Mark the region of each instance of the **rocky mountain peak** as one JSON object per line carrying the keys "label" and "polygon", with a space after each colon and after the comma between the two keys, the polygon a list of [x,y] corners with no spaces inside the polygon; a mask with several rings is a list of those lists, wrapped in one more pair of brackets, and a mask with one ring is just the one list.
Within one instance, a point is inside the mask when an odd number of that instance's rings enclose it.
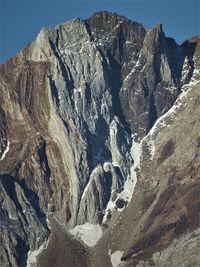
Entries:
{"label": "rocky mountain peak", "polygon": [[[39,260],[39,266],[61,266],[66,263],[68,267],[83,266],[80,259],[84,258],[84,266],[89,267],[107,266],[111,267],[116,261],[123,266],[150,266],[148,262],[159,262],[160,266],[164,266],[156,253],[162,253],[168,258],[176,245],[176,238],[182,238],[180,247],[186,250],[187,238],[182,235],[186,230],[190,231],[199,225],[197,213],[199,203],[197,198],[199,157],[198,83],[200,79],[199,50],[199,38],[194,38],[179,46],[173,39],[166,37],[160,24],[148,31],[140,24],[114,13],[102,11],[85,20],[75,19],[59,25],[55,28],[43,28],[34,42],[21,51],[17,56],[0,66],[0,242],[0,253],[3,266],[34,266],[36,262],[36,255],[46,248]],[[190,200],[189,190],[194,193],[194,210],[188,205],[186,199]],[[181,266],[181,258],[174,261],[174,266]],[[77,258],[75,263],[73,254],[78,254]],[[183,144],[187,136],[187,146]]]}
{"label": "rocky mountain peak", "polygon": [[157,23],[155,27],[154,27],[157,32],[158,35],[161,35],[159,34],[164,35],[163,29],[163,25],[159,23],[158,24]]}
{"label": "rocky mountain peak", "polygon": [[110,28],[113,26],[114,27],[120,22],[124,21],[125,22],[131,21],[125,17],[115,13],[106,11],[101,11],[93,14],[87,21],[94,25],[95,25],[99,28],[103,28],[108,30]]}
{"label": "rocky mountain peak", "polygon": [[101,40],[102,39],[104,34],[106,34],[108,39],[110,35],[111,36],[115,37],[115,35],[120,35],[121,39],[122,42],[127,39],[130,41],[134,41],[137,38],[141,38],[140,34],[141,35],[144,35],[145,30],[141,23],[134,22],[127,18],[118,14],[105,11],[104,11],[93,14],[90,18],[86,20],[87,25],[88,24],[92,31],[100,32],[102,36]]}

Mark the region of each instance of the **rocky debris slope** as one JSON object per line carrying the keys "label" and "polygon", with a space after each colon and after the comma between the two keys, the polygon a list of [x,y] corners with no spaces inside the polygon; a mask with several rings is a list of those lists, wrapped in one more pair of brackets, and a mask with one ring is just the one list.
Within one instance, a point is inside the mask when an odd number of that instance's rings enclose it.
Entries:
{"label": "rocky debris slope", "polygon": [[[174,208],[169,205],[169,213],[153,213],[152,201],[157,198],[158,207],[167,204],[173,191],[169,185],[172,173],[165,165],[165,160],[173,154],[174,171],[179,178],[183,166],[187,166],[187,159],[177,162],[182,155],[184,139],[178,135],[185,132],[186,126],[175,119],[183,117],[183,121],[190,120],[191,112],[185,115],[184,110],[179,115],[170,117],[166,126],[161,121],[155,135],[155,122],[170,109],[181,92],[189,90],[199,79],[200,60],[199,55],[199,38],[194,38],[187,41],[180,46],[172,39],[165,36],[161,24],[148,31],[140,24],[113,13],[100,12],[85,20],[75,19],[59,25],[55,29],[43,28],[34,42],[29,45],[16,56],[0,67],[0,198],[1,202],[0,213],[0,260],[3,266],[34,266],[37,254],[47,246],[41,257],[41,266],[60,266],[61,262],[56,253],[52,253],[52,242],[57,251],[62,252],[63,262],[69,266],[75,266],[69,253],[63,251],[62,245],[66,244],[70,252],[84,248],[79,257],[85,257],[85,266],[112,266],[123,261],[127,267],[133,264],[149,264],[148,260],[162,249],[163,257],[157,260],[158,266],[162,266],[162,261],[170,255],[165,252],[165,233],[171,232],[167,240],[171,245],[169,251],[176,247],[176,239],[180,236],[173,233],[181,217],[193,219],[185,211],[175,216],[172,211],[178,204],[183,210],[190,195],[183,194],[183,203],[179,197],[174,196]],[[197,230],[198,223],[192,228],[183,220],[184,230]],[[70,237],[69,233],[76,235],[80,243]],[[94,231],[98,231],[98,239],[92,239]],[[191,165],[195,170],[197,162],[191,159]],[[189,232],[183,243],[192,239]],[[87,246],[93,246],[100,239],[99,243],[90,251]],[[195,92],[193,98],[198,97],[196,89],[188,93]],[[189,130],[188,143],[193,138]],[[192,191],[193,186],[190,182],[187,189]],[[131,197],[136,183],[135,194]],[[198,170],[194,175],[197,181]],[[157,239],[151,238],[154,232]],[[44,259],[48,254],[49,262]],[[163,224],[169,220],[167,227]],[[197,240],[194,236],[194,247]],[[81,264],[77,259],[77,267]],[[136,257],[135,253],[142,255]]]}

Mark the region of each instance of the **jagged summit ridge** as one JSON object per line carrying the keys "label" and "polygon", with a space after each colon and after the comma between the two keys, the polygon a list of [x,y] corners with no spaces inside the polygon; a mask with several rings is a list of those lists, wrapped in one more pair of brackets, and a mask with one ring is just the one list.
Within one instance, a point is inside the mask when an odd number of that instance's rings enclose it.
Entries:
{"label": "jagged summit ridge", "polygon": [[[92,236],[90,231],[98,231],[99,240],[91,239],[92,245],[99,241],[92,257],[93,263],[84,266],[111,265],[110,258],[117,249],[125,251],[124,262],[127,267],[132,253],[130,243],[137,247],[131,233],[144,237],[134,223],[130,225],[130,239],[127,244],[122,237],[122,248],[117,248],[117,239],[113,244],[108,239],[113,240],[112,231],[116,232],[122,220],[123,224],[119,235],[124,235],[128,239],[126,228],[126,218],[135,218],[139,225],[143,221],[148,224],[149,214],[148,206],[156,193],[161,194],[165,188],[164,181],[168,181],[168,175],[163,174],[167,170],[165,165],[160,178],[163,182],[153,180],[154,174],[157,180],[160,173],[154,173],[150,166],[156,166],[156,162],[164,162],[166,158],[171,156],[179,145],[175,146],[175,141],[162,138],[167,145],[161,154],[162,145],[149,134],[157,119],[164,115],[171,108],[182,91],[194,86],[199,80],[199,41],[195,39],[179,46],[174,40],[166,37],[160,25],[155,26],[152,30],[146,31],[141,24],[133,22],[114,13],[100,12],[85,20],[75,19],[59,25],[54,29],[43,28],[34,42],[15,57],[0,67],[0,98],[1,102],[0,115],[0,141],[1,199],[2,228],[0,237],[3,244],[9,241],[9,251],[5,244],[1,248],[2,261],[5,265],[22,266],[32,261],[37,249],[48,239],[50,252],[53,240],[61,240],[75,251],[79,251],[83,244],[64,237],[66,232],[85,237]],[[171,129],[170,122],[167,127],[161,123],[158,127],[162,134],[166,129]],[[73,266],[72,253],[65,258],[69,266]],[[160,192],[154,190],[154,183],[163,185]],[[43,258],[41,266],[50,266]],[[136,200],[132,200],[133,189],[136,193]],[[140,220],[140,213],[148,215]],[[167,119],[173,124],[174,116]],[[9,222],[12,227],[7,227],[5,222]],[[186,109],[185,117],[191,109]],[[140,198],[140,188],[144,196]],[[24,247],[23,256],[20,247]],[[87,258],[83,251],[82,257]],[[57,262],[56,254],[52,253]],[[149,217],[155,219],[154,214]],[[144,236],[148,242],[148,236]]]}

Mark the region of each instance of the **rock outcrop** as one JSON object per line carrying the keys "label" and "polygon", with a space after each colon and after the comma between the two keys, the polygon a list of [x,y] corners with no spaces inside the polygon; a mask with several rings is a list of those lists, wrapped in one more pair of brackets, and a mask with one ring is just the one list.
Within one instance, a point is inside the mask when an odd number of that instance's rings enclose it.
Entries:
{"label": "rock outcrop", "polygon": [[[84,258],[84,266],[153,266],[189,266],[197,266],[199,259],[197,253],[199,245],[199,151],[200,147],[199,132],[199,114],[200,42],[198,36],[179,45],[172,39],[165,36],[161,25],[157,25],[152,30],[146,31],[141,24],[131,21],[114,13],[100,12],[85,20],[75,19],[59,25],[55,29],[43,27],[34,42],[29,45],[16,56],[0,66],[0,245],[0,258],[1,266],[77,266],[81,266],[80,258]],[[98,231],[98,239],[92,239],[96,231]],[[74,255],[78,255],[77,260],[73,261]],[[185,258],[180,255],[185,251]],[[177,253],[177,259],[172,256]]]}

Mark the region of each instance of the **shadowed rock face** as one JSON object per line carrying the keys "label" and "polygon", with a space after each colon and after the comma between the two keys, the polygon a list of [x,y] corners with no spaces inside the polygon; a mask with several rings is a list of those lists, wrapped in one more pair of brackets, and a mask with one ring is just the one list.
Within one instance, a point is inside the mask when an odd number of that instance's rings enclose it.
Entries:
{"label": "shadowed rock face", "polygon": [[[171,266],[198,266],[199,259],[197,253],[199,241],[199,202],[198,198],[199,186],[199,95],[200,43],[198,37],[188,40],[180,46],[172,39],[165,36],[161,25],[157,25],[152,30],[146,31],[141,24],[131,21],[114,13],[98,12],[85,21],[77,19],[61,24],[54,29],[43,28],[34,42],[29,45],[16,56],[0,66],[0,240],[0,261],[2,266],[35,266],[36,260],[34,256],[41,245],[46,246],[39,260],[40,266],[81,266],[83,257],[84,267],[112,266],[112,254],[117,251],[122,251],[121,266],[164,266],[168,261]],[[95,247],[90,249],[80,241],[71,237],[68,230],[85,223],[102,225],[103,236]],[[188,91],[183,97],[179,96],[182,90]],[[73,262],[73,255],[78,253],[77,260]],[[183,250],[186,256],[181,256]],[[135,192],[132,194],[136,182]]]}

